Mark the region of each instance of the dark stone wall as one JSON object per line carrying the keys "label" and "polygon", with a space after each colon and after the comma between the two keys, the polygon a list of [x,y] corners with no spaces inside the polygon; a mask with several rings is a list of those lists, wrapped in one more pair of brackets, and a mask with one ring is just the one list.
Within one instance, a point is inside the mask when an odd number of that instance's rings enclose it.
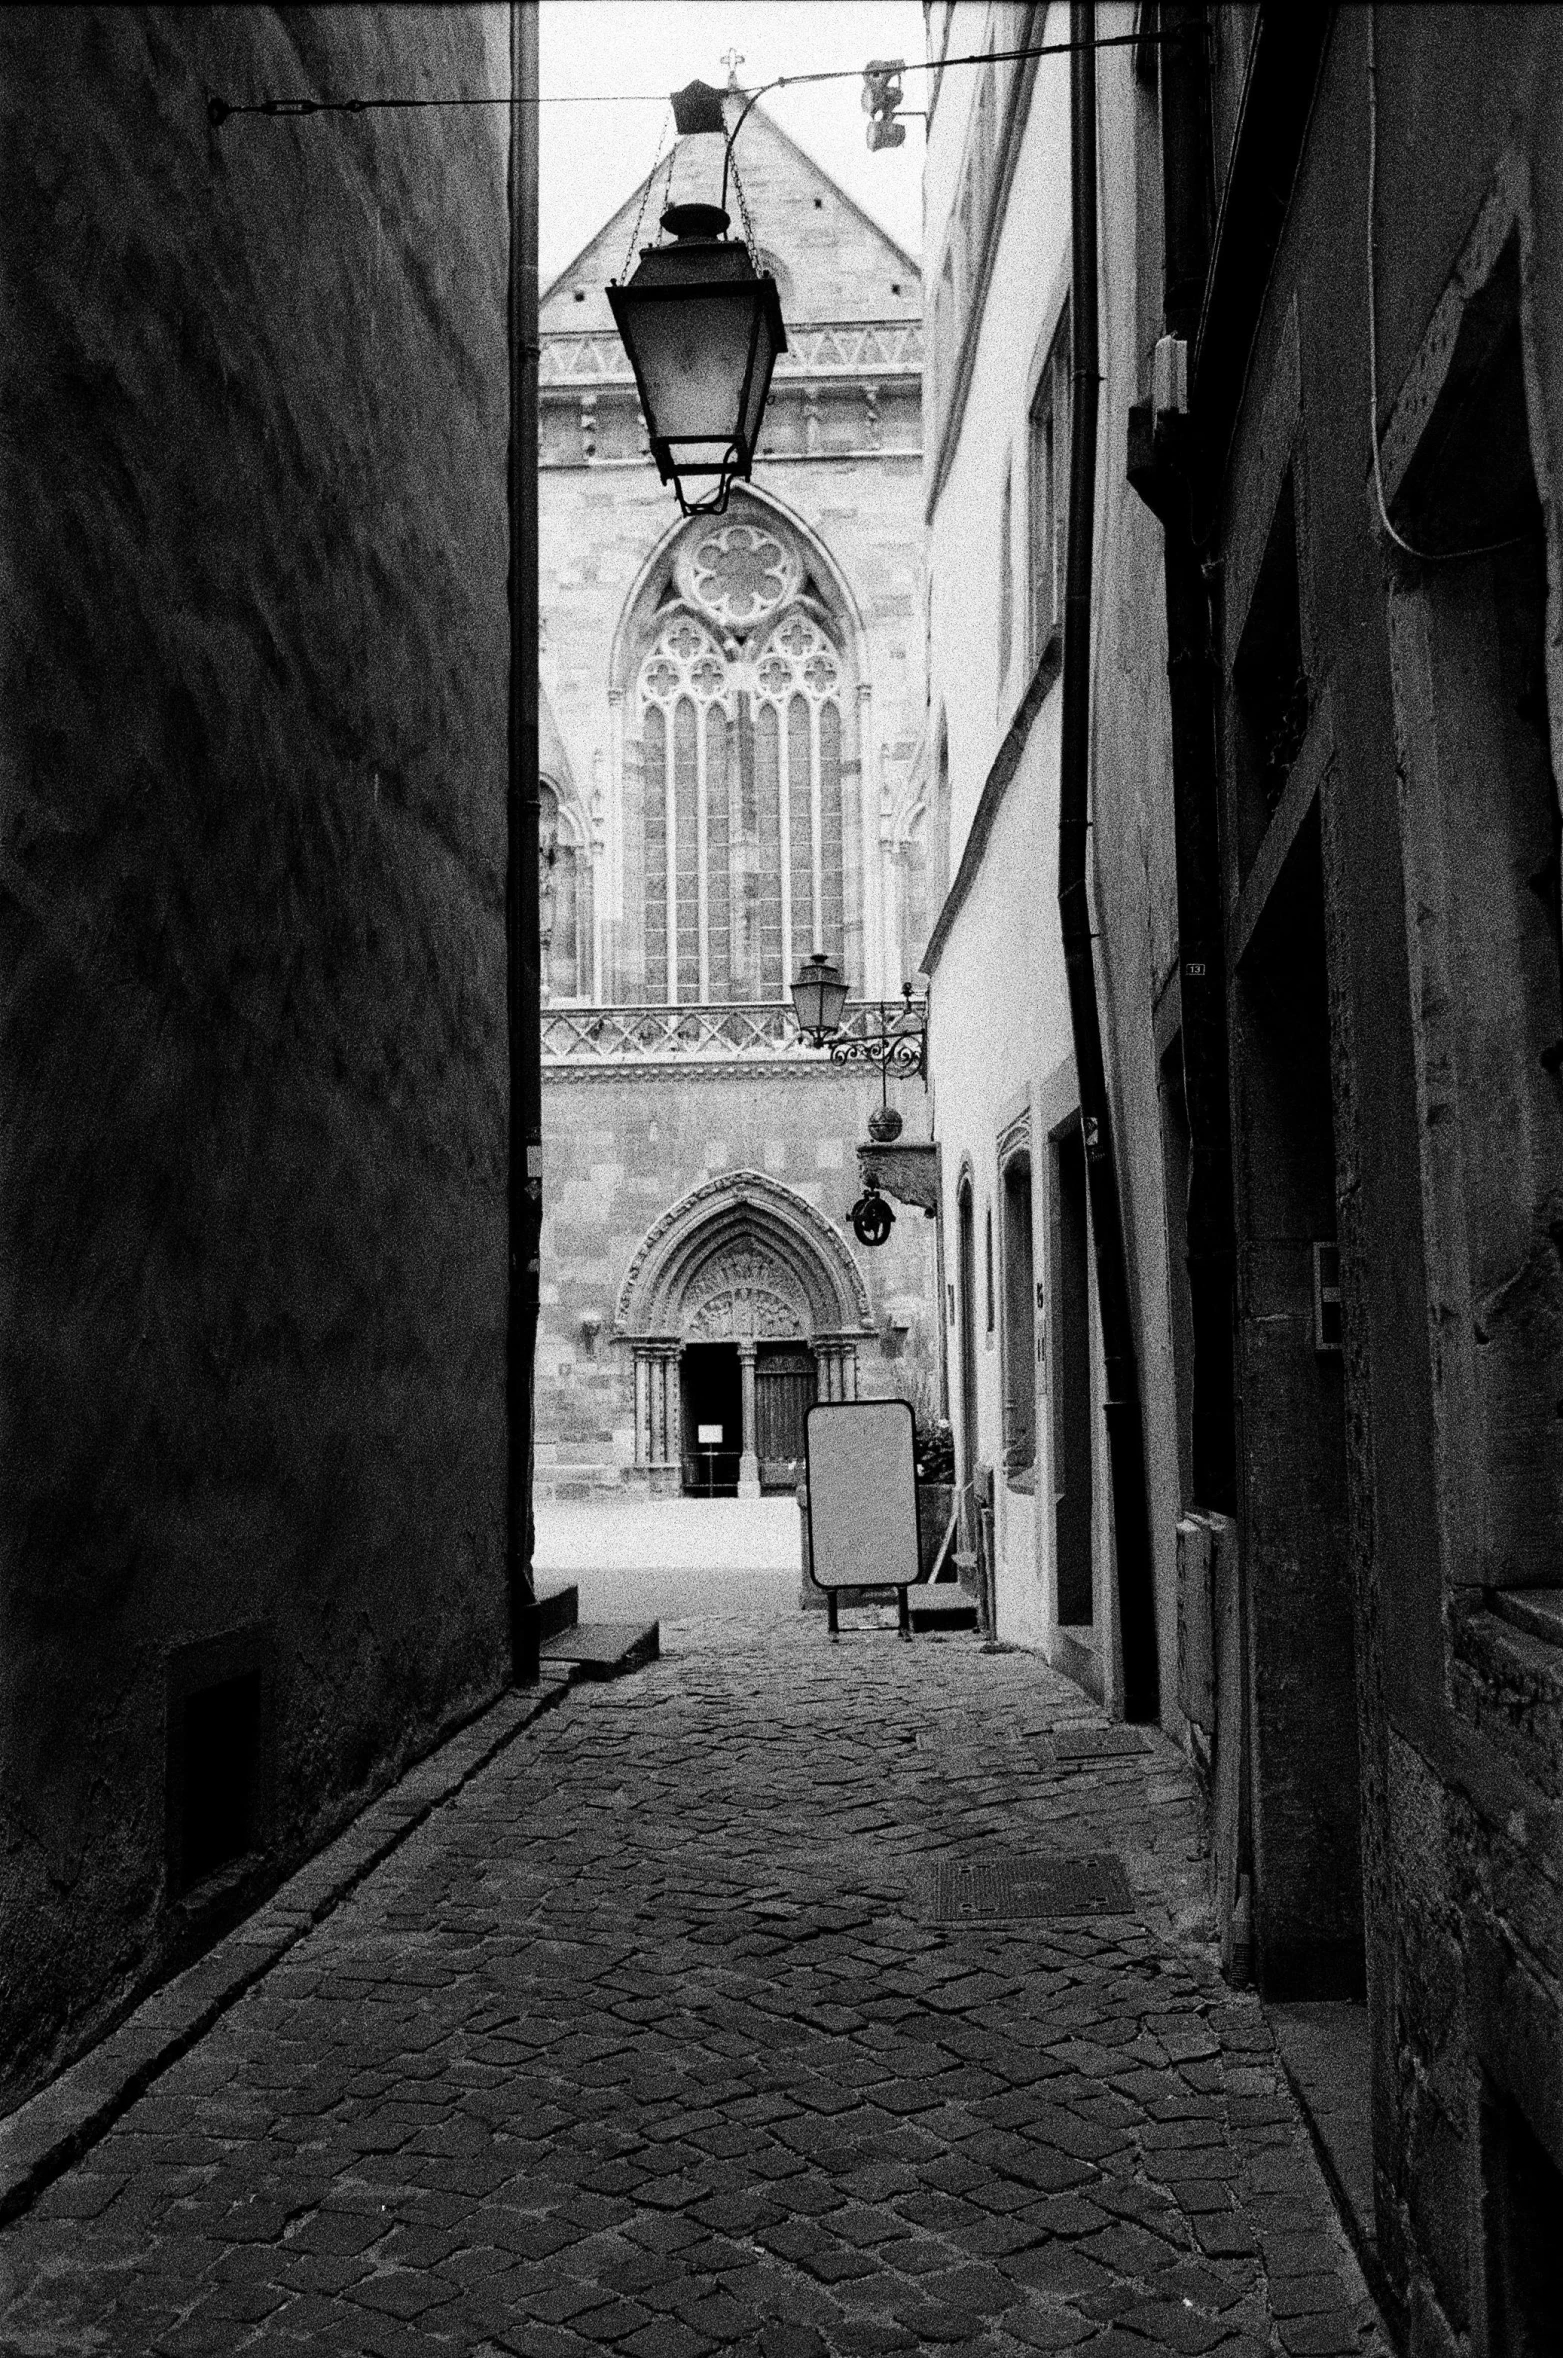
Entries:
{"label": "dark stone wall", "polygon": [[[1295,303],[1301,364],[1304,589],[1315,634],[1307,669],[1332,699],[1334,757],[1319,786],[1335,1166],[1344,1302],[1345,1534],[1354,1600],[1357,1755],[1380,2253],[1407,2306],[1409,2349],[1422,2354],[1519,2347],[1492,2323],[1494,2185],[1485,2150],[1493,2103],[1514,2102],[1555,2167],[1563,2168],[1563,1918],[1549,1849],[1563,1748],[1563,1651],[1513,1628],[1448,1577],[1465,1531],[1493,1510],[1481,1485],[1441,1496],[1439,1459],[1448,1322],[1431,1271],[1423,1172],[1427,1133],[1448,1111],[1418,1106],[1417,1052],[1433,1013],[1413,989],[1407,938],[1422,915],[1408,880],[1406,711],[1391,669],[1390,603],[1420,577],[1385,549],[1372,521],[1363,231],[1367,201],[1367,11],[1336,15],[1292,206],[1251,358],[1248,406],[1234,445],[1233,481],[1261,430],[1260,406]],[[1541,486],[1557,566],[1556,464],[1563,445],[1563,348],[1557,329],[1563,262],[1563,170],[1554,129],[1563,103],[1563,37],[1554,11],[1475,8],[1456,11],[1378,11],[1379,135],[1377,317],[1382,428],[1500,165],[1523,166],[1531,242],[1528,344],[1533,439],[1555,471]],[[1519,1017],[1500,943],[1484,941],[1475,961],[1487,1019],[1501,1029]],[[1507,1140],[1483,1148],[1490,1175],[1520,1191],[1528,1178]],[[1501,1453],[1487,1436],[1485,1466],[1495,1488]],[[1335,1753],[1348,1696],[1334,1695]],[[1306,1661],[1303,1628],[1289,1660]]]}
{"label": "dark stone wall", "polygon": [[502,909],[506,651],[504,111],[207,125],[206,96],[504,88],[476,9],[7,10],[1,17],[4,428],[3,911],[5,1149],[0,1244],[5,1279],[0,1598],[0,2099],[202,1932],[200,1909],[174,1905],[165,1860],[167,1689],[180,1649],[244,1628],[264,1666],[271,1755],[254,1886],[303,1853],[503,1676],[504,968]]}

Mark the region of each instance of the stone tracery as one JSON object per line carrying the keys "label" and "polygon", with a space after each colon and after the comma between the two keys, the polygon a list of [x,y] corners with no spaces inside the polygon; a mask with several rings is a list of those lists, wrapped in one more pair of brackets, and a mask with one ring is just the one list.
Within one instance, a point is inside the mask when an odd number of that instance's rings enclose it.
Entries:
{"label": "stone tracery", "polygon": [[732,518],[718,528],[695,524],[672,552],[670,593],[650,618],[636,679],[635,705],[640,728],[638,846],[643,884],[637,965],[645,999],[665,1006],[782,999],[798,960],[818,950],[851,960],[863,928],[861,911],[848,905],[862,861],[856,845],[857,791],[848,779],[854,710],[843,651],[818,607],[802,549],[785,529]]}

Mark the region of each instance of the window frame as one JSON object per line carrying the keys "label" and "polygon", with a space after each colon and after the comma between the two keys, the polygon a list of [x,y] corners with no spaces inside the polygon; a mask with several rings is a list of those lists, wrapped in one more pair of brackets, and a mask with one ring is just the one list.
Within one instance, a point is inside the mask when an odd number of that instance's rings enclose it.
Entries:
{"label": "window frame", "polygon": [[1067,544],[1071,336],[1071,313],[1067,288],[1057,302],[1039,346],[1028,392],[1026,416],[1027,491],[1026,540],[1026,621],[1031,664],[1034,669],[1061,633],[1065,557]]}

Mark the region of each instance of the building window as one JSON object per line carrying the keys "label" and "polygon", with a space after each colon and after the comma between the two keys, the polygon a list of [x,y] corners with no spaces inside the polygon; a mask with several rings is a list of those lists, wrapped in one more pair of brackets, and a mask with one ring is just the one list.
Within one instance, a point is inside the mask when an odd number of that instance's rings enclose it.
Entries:
{"label": "building window", "polygon": [[998,573],[999,602],[998,609],[998,662],[1001,694],[1009,674],[1012,650],[1014,610],[1013,578],[1012,511],[1013,465],[1007,457],[1005,468],[1000,510]]}
{"label": "building window", "polygon": [[675,578],[638,676],[643,782],[644,984],[647,1001],[677,1005],[784,998],[796,962],[818,950],[844,957],[847,811],[842,654],[813,601],[798,553],[759,526],[730,522],[719,528],[697,527],[675,562]]}
{"label": "building window", "polygon": [[934,800],[928,845],[929,897],[934,912],[941,908],[950,888],[952,861],[952,794],[947,723],[942,715],[937,729],[934,777]]}
{"label": "building window", "polygon": [[935,421],[941,429],[953,390],[959,342],[956,289],[953,250],[946,250],[935,295],[932,346]]}
{"label": "building window", "polygon": [[1523,2358],[1543,2358],[1563,2346],[1559,2331],[1554,2250],[1558,2221],[1563,2217],[1563,2178],[1518,2105],[1490,2080],[1485,2083],[1481,2117],[1490,2349]]}
{"label": "building window", "polygon": [[544,780],[539,786],[540,940],[545,997],[553,1001],[572,1001],[589,995],[591,970],[591,866],[563,813],[558,792]]}
{"label": "building window", "polygon": [[1066,546],[1067,512],[1070,329],[1067,308],[1052,341],[1031,405],[1029,440],[1031,639],[1033,660],[1038,660],[1061,625]]}
{"label": "building window", "polygon": [[1035,1465],[1035,1375],[1036,1353],[1035,1282],[1031,1162],[1029,1153],[1019,1152],[1006,1161],[1002,1176],[1002,1260],[1004,1311],[1002,1346],[1005,1418],[1005,1467],[1012,1477],[1026,1472]]}
{"label": "building window", "polygon": [[1245,879],[1304,741],[1311,709],[1303,645],[1294,472],[1287,468],[1233,667],[1236,768],[1240,786],[1239,861]]}
{"label": "building window", "polygon": [[903,983],[913,982],[920,969],[931,923],[928,902],[928,830],[926,805],[919,804],[910,818],[900,845],[900,978]]}
{"label": "building window", "polygon": [[1401,396],[1421,428],[1398,485],[1387,485],[1395,528],[1444,562],[1407,567],[1391,587],[1390,618],[1419,1084],[1429,1110],[1419,1126],[1430,1298],[1439,1302],[1438,1412],[1442,1474],[1451,1495],[1480,1496],[1483,1513],[1456,1520],[1446,1536],[1452,1577],[1473,1587],[1546,1586],[1557,1581],[1556,1537],[1563,1496],[1556,1402],[1563,1388],[1563,1279],[1556,1245],[1558,1173],[1563,1166],[1563,915],[1560,911],[1559,796],[1548,685],[1549,579],[1547,520],[1533,464],[1517,229],[1466,306],[1435,402]]}

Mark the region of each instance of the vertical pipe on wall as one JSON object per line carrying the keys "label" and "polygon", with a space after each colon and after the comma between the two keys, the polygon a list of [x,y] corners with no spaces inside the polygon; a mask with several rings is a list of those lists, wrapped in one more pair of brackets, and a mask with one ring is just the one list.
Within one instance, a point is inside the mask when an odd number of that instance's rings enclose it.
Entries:
{"label": "vertical pipe on wall", "polygon": [[1091,742],[1091,595],[1099,387],[1095,23],[1093,0],[1075,0],[1070,17],[1073,380],[1062,683],[1058,899],[1074,1041],[1103,1343],[1105,1409],[1114,1527],[1125,1715],[1151,1721],[1159,1714],[1159,1673],[1137,1362],[1098,1005],[1087,876]]}
{"label": "vertical pipe on wall", "polygon": [[533,1684],[539,1676],[539,1632],[533,1573],[533,1433],[534,1365],[539,1310],[542,1164],[538,725],[538,98],[540,85],[537,0],[512,0],[510,15],[508,378],[509,691],[507,743],[507,1001],[509,1061],[506,1567],[513,1680]]}
{"label": "vertical pipe on wall", "polygon": [[[1190,1145],[1186,1236],[1192,1333],[1191,1470],[1194,1504],[1230,1515],[1236,1511],[1232,1320],[1234,1244],[1224,936],[1220,887],[1215,682],[1208,597],[1192,526],[1190,453],[1183,451],[1181,470],[1163,490],[1146,493],[1163,526],[1180,987],[1181,1050]],[[1194,348],[1211,246],[1211,170],[1204,6],[1178,5],[1161,11],[1160,88],[1164,238],[1164,317],[1166,333]],[[1158,436],[1181,428],[1186,421],[1168,418]]]}

